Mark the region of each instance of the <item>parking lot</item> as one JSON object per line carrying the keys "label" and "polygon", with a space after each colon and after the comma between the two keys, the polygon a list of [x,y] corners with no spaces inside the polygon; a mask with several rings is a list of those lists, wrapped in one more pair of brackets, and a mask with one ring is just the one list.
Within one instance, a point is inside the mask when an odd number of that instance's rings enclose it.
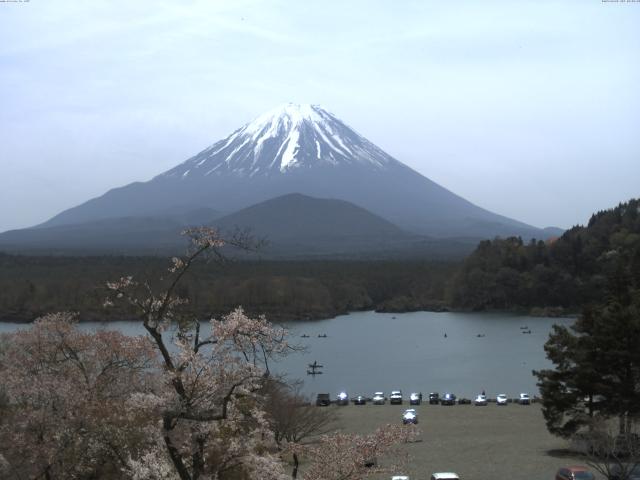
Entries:
{"label": "parking lot", "polygon": [[[449,406],[423,404],[411,407],[417,409],[421,434],[420,441],[403,446],[411,456],[408,472],[399,472],[410,476],[411,480],[429,479],[431,473],[439,471],[452,471],[458,473],[462,480],[484,480],[502,478],[521,480],[553,479],[558,467],[584,463],[578,458],[566,454],[567,443],[547,432],[539,404],[527,405],[509,404],[501,407],[491,403],[487,406],[461,405]],[[338,413],[338,427],[346,432],[367,433],[384,424],[402,422],[402,411],[410,407],[406,401],[401,405],[358,405],[319,407],[336,409]]]}

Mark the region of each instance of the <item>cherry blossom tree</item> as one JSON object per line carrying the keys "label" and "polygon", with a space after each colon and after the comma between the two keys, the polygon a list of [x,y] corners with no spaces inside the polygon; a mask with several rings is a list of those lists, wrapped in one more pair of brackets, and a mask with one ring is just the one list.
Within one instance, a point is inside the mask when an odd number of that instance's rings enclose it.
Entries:
{"label": "cherry blossom tree", "polygon": [[3,470],[10,473],[1,478],[83,478],[119,476],[119,472],[127,467],[127,458],[146,443],[144,429],[151,419],[142,410],[134,415],[124,413],[122,407],[134,392],[144,392],[154,387],[151,368],[155,354],[149,341],[141,337],[129,337],[114,331],[81,332],[76,326],[76,316],[70,313],[49,314],[37,320],[31,328],[4,335],[0,362],[0,380],[6,399],[2,407],[0,429],[0,463]]}
{"label": "cherry blossom tree", "polygon": [[417,428],[412,425],[394,425],[390,424],[381,427],[371,434],[361,435],[342,433],[321,436],[320,441],[305,445],[295,444],[290,447],[293,451],[297,451],[301,457],[308,459],[309,465],[304,473],[303,480],[361,480],[373,475],[401,471],[406,466],[407,456],[398,447],[404,443],[415,440],[418,434]]}
{"label": "cherry blossom tree", "polygon": [[[160,280],[164,288],[158,292],[148,281],[139,282],[131,277],[124,277],[107,285],[112,294],[105,305],[121,300],[134,306],[159,355],[162,386],[139,407],[156,414],[159,420],[158,436],[165,449],[154,448],[131,464],[142,469],[141,461],[153,466],[169,462],[180,480],[239,478],[253,478],[276,479],[285,477],[282,465],[276,453],[273,435],[263,410],[259,393],[269,375],[269,360],[276,356],[285,355],[291,348],[286,340],[287,332],[270,324],[264,317],[249,318],[240,307],[220,320],[210,320],[206,333],[202,331],[200,322],[188,313],[188,300],[177,294],[178,285],[199,258],[224,259],[220,249],[227,247],[251,248],[246,237],[223,238],[215,230],[203,227],[185,231],[192,246],[185,256],[173,258],[166,277]],[[169,332],[175,324],[175,331]]]}

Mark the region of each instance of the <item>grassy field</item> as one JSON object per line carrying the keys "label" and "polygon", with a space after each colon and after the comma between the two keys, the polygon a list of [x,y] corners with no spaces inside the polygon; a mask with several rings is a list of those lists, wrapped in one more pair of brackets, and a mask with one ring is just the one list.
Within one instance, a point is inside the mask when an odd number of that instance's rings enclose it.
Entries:
{"label": "grassy field", "polygon": [[[410,476],[411,480],[428,480],[432,472],[445,471],[455,471],[462,480],[482,480],[507,478],[511,480],[535,480],[554,479],[557,468],[564,466],[585,464],[567,452],[568,443],[547,433],[539,405],[522,406],[515,404],[497,407],[494,403],[484,407],[469,405],[444,406],[423,404],[414,408],[418,411],[421,436],[419,441],[405,446],[411,458],[407,472],[399,472]],[[367,433],[384,424],[401,422],[401,413],[409,406],[387,405],[381,406],[376,405],[336,407],[317,407],[338,409],[338,427],[345,432]]]}

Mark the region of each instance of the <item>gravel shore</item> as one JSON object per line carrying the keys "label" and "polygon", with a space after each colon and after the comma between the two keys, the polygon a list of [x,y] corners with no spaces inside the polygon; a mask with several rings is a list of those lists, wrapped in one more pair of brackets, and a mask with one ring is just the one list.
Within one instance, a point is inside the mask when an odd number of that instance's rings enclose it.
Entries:
{"label": "gravel shore", "polygon": [[[415,407],[419,414],[420,441],[404,446],[411,456],[407,472],[399,472],[410,476],[411,480],[428,480],[432,472],[445,471],[455,471],[462,480],[484,480],[502,478],[513,480],[535,480],[554,479],[557,469],[563,466],[584,464],[582,460],[567,453],[567,442],[548,433],[546,429],[540,406],[536,404],[525,406],[514,404],[499,406],[492,404],[482,407],[471,405],[444,406],[423,404]],[[338,428],[346,432],[368,433],[385,424],[401,422],[401,414],[409,405],[388,405],[381,405],[317,407],[322,408],[334,408],[338,410]]]}

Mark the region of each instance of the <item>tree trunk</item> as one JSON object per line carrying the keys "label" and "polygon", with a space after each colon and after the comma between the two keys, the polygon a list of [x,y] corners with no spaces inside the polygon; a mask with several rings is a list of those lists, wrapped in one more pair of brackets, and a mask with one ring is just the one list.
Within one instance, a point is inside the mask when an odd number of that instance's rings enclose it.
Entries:
{"label": "tree trunk", "polygon": [[292,477],[293,479],[297,479],[297,474],[299,465],[299,461],[297,453],[294,452],[293,455],[294,467],[292,473]]}
{"label": "tree trunk", "polygon": [[191,433],[194,437],[193,443],[194,449],[194,453],[192,457],[192,467],[193,471],[192,478],[194,480],[198,480],[204,473],[205,466],[204,463],[204,439],[200,438],[196,433]]}
{"label": "tree trunk", "polygon": [[628,434],[631,434],[633,430],[633,423],[634,425],[633,415],[627,412],[626,419],[626,429]]}
{"label": "tree trunk", "polygon": [[170,432],[173,428],[172,419],[166,416],[165,416],[163,420],[164,436],[163,434],[164,441],[173,464],[181,480],[192,480],[191,476],[188,471],[185,465],[182,457],[178,450],[173,443],[170,436]]}
{"label": "tree trunk", "polygon": [[619,433],[620,435],[624,435],[626,432],[626,425],[625,414],[621,414],[620,416],[619,414]]}

